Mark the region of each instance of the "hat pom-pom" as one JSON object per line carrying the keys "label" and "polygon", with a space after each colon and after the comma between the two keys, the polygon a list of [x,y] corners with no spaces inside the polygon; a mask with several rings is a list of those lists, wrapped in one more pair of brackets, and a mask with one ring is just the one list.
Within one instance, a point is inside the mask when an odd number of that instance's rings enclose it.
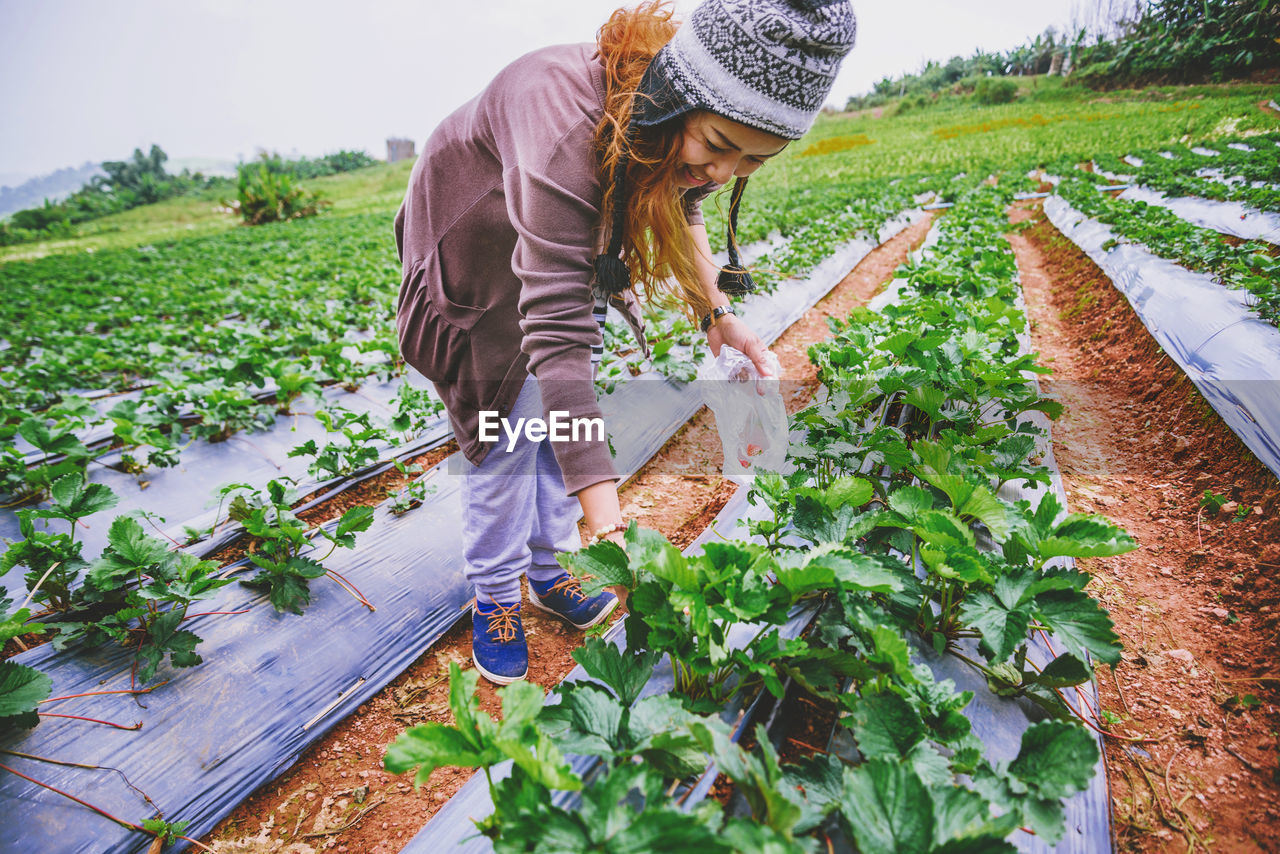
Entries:
{"label": "hat pom-pom", "polygon": [[619,257],[607,254],[600,254],[595,259],[593,265],[597,283],[604,292],[611,296],[619,295],[630,288],[630,272],[627,266]]}
{"label": "hat pom-pom", "polygon": [[729,295],[740,296],[755,292],[755,284],[749,272],[740,266],[731,264],[723,267],[718,276],[717,284],[720,291]]}

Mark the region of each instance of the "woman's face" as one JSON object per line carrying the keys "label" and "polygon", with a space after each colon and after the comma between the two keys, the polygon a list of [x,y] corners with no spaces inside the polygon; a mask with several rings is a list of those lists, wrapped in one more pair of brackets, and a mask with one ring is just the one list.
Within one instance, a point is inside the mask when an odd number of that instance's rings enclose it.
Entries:
{"label": "woman's face", "polygon": [[771,157],[781,152],[790,140],[752,127],[707,111],[699,110],[691,113],[685,118],[682,134],[679,159],[675,172],[675,184],[682,189],[689,189],[710,183],[727,184],[732,177],[747,177]]}

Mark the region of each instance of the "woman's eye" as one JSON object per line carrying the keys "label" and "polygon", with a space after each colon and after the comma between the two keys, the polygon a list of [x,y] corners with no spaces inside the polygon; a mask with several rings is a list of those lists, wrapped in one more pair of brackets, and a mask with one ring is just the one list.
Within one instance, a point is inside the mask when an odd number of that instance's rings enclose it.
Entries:
{"label": "woman's eye", "polygon": [[722,153],[726,151],[726,149],[715,145],[708,140],[704,140],[706,146],[711,152],[716,153]]}

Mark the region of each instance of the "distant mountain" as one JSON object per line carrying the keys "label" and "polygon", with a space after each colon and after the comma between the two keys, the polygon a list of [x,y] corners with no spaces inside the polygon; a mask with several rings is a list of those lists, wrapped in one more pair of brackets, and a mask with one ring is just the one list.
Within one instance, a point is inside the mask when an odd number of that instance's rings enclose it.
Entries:
{"label": "distant mountain", "polygon": [[96,175],[105,175],[99,164],[88,162],[79,167],[67,167],[46,175],[30,179],[15,187],[0,187],[0,216],[6,216],[16,211],[39,206],[47,199],[59,201],[82,187]]}

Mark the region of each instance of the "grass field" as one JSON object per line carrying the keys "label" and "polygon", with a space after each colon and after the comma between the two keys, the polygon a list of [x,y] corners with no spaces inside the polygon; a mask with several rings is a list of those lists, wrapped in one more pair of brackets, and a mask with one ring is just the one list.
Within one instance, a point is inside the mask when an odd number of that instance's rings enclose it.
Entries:
{"label": "grass field", "polygon": [[[1086,158],[1096,154],[1280,128],[1280,116],[1256,106],[1277,95],[1274,85],[1214,85],[1114,91],[1103,94],[1064,85],[1059,78],[1031,77],[1021,82],[1018,100],[1008,105],[982,106],[970,96],[944,95],[924,107],[901,110],[895,104],[880,110],[821,116],[812,131],[754,177],[743,213],[742,238],[751,240],[780,225],[780,211],[806,211],[813,196],[842,196],[861,182],[888,177],[1023,170],[1065,156]],[[0,263],[61,253],[125,248],[218,233],[239,227],[237,217],[226,211],[218,194],[202,194],[169,200],[83,224],[81,237],[0,248]],[[334,202],[323,217],[394,211],[402,198],[411,163],[403,162],[310,181],[306,184]],[[807,153],[824,143],[837,149],[829,154]],[[303,232],[314,223],[296,222],[290,227]],[[714,199],[707,208],[713,218],[719,206]]]}

